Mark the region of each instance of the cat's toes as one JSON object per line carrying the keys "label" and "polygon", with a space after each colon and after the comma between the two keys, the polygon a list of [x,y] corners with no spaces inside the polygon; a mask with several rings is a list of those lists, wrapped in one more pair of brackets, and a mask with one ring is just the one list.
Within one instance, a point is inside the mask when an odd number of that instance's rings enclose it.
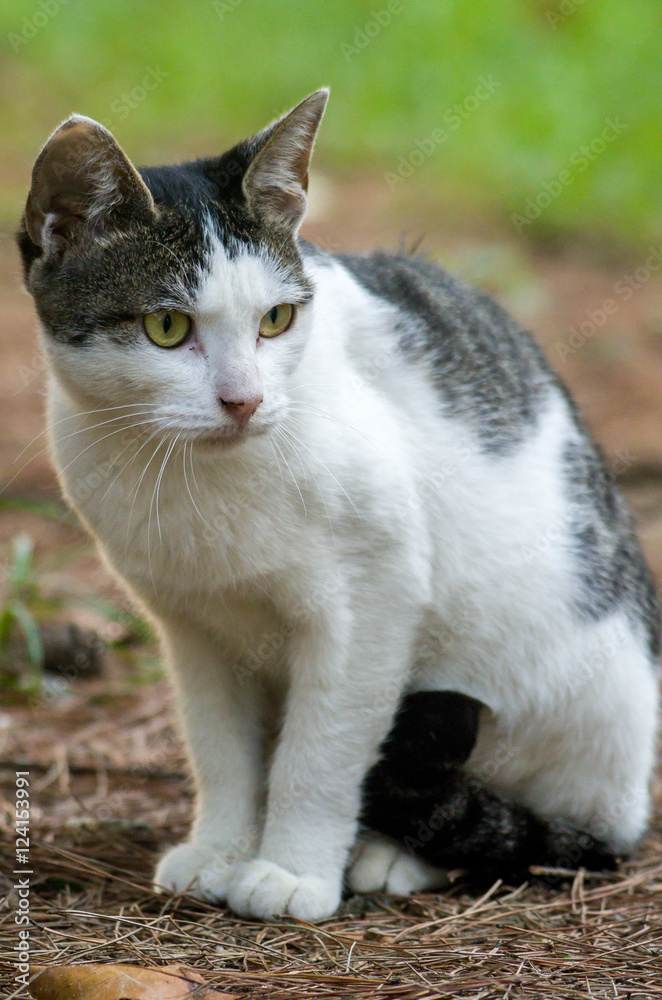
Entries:
{"label": "cat's toes", "polygon": [[339,881],[329,881],[313,875],[295,875],[271,861],[258,859],[235,866],[228,889],[227,900],[230,907],[240,915],[265,919],[280,915],[288,914],[300,919],[312,922],[331,916],[339,906],[341,887]]}
{"label": "cat's toes", "polygon": [[385,892],[397,895],[408,895],[438,888],[448,883],[447,871],[435,867],[403,851],[390,869],[386,882]]}
{"label": "cat's toes", "polygon": [[386,886],[389,873],[399,856],[402,849],[393,841],[379,834],[368,832],[362,836],[357,846],[354,859],[350,866],[347,878],[348,884],[353,891],[363,893],[386,891]]}
{"label": "cat's toes", "polygon": [[210,846],[187,842],[170,849],[159,862],[154,878],[154,885],[157,890],[165,890],[175,893],[186,892],[193,896],[215,902],[221,902],[225,896],[232,864]]}
{"label": "cat's toes", "polygon": [[353,891],[362,893],[383,892],[401,895],[407,895],[440,886],[445,883],[445,872],[430,865],[407,853],[400,845],[386,837],[375,833],[368,833],[362,837],[348,874],[348,885]]}

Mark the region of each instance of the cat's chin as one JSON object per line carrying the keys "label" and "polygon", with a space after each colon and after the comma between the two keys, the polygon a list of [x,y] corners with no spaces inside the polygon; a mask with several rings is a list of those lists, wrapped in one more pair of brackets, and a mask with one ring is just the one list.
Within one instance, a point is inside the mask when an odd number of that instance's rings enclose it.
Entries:
{"label": "cat's chin", "polygon": [[218,433],[201,436],[192,439],[193,446],[196,451],[204,453],[209,453],[232,449],[245,440],[247,436],[244,434],[237,434],[231,435]]}
{"label": "cat's chin", "polygon": [[209,453],[232,449],[251,440],[256,437],[261,436],[267,431],[267,427],[251,428],[230,433],[221,431],[203,434],[192,439],[193,447],[198,451]]}

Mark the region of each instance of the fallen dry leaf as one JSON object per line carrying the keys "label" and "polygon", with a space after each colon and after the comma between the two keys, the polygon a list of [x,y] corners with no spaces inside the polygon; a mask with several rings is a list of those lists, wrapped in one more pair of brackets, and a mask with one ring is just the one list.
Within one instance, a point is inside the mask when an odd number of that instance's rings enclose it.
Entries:
{"label": "fallen dry leaf", "polygon": [[198,973],[181,965],[171,965],[160,968],[147,968],[130,965],[92,964],[60,967],[31,966],[32,981],[30,985],[30,991],[35,1000],[184,1000],[188,998],[199,1000],[233,1000],[232,995],[218,992],[208,985]]}

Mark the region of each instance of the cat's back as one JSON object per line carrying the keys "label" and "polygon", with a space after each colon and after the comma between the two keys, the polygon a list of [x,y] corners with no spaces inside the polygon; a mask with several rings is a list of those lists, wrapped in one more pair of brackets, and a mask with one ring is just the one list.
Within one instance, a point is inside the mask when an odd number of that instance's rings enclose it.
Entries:
{"label": "cat's back", "polygon": [[369,255],[340,255],[336,258],[361,286],[375,296],[393,306],[397,316],[393,332],[402,361],[422,362],[428,366],[446,414],[459,418],[475,432],[483,448],[491,453],[508,454],[533,432],[551,394],[559,391],[558,383],[533,338],[519,327],[500,305],[487,294],[467,285],[424,257],[375,252]]}
{"label": "cat's back", "polygon": [[[529,566],[539,557],[549,565],[553,548],[571,574],[562,584],[582,618],[595,621],[623,607],[636,627],[643,625],[651,655],[656,657],[660,642],[655,589],[636,540],[629,512],[563,384],[549,366],[536,342],[487,293],[471,288],[425,258],[377,252],[366,256],[339,255],[335,259],[369,295],[392,307],[392,329],[384,334],[395,348],[388,356],[395,371],[389,385],[408,387],[407,369],[424,370],[447,422],[424,424],[439,441],[440,454],[455,436],[468,443],[449,475],[427,475],[440,486],[435,492],[446,498],[458,495],[461,518],[456,527],[479,536],[487,521],[508,543],[503,551],[491,541],[499,567],[512,561],[512,549],[523,545],[528,553],[522,565]],[[414,405],[429,405],[430,398],[419,397]],[[548,539],[559,536],[559,545]],[[516,525],[516,537],[508,530]]]}

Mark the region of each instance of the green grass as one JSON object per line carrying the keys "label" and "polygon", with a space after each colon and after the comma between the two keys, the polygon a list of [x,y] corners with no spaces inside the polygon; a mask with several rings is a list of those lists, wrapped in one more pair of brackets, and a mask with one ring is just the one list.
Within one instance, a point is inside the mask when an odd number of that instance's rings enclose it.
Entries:
{"label": "green grass", "polygon": [[[10,560],[7,567],[7,595],[0,608],[0,689],[16,680],[32,693],[39,688],[44,660],[44,648],[36,614],[40,599],[39,589],[33,562],[34,544],[29,536],[22,534],[14,539]],[[16,678],[10,674],[4,674],[3,669],[10,650],[12,636],[17,630],[20,634],[24,643],[29,672]]]}
{"label": "green grass", "polygon": [[[74,109],[108,123],[136,159],[151,162],[188,153],[210,152],[253,130],[321,84],[332,86],[332,100],[319,145],[319,159],[330,172],[366,167],[379,184],[449,119],[444,114],[460,103],[465,112],[481,76],[499,85],[434,149],[406,183],[422,197],[443,202],[463,200],[470,215],[486,206],[509,219],[566,169],[572,178],[527,229],[587,230],[630,240],[662,240],[659,125],[662,6],[653,0],[507,0],[403,0],[381,28],[373,12],[385,21],[389,0],[334,0],[323,5],[294,0],[202,2],[132,0],[3,0],[0,75],[5,99],[0,114],[10,178],[0,209],[5,218],[22,198],[30,162],[52,127]],[[573,165],[581,146],[598,137],[609,117],[627,126],[583,171]],[[151,69],[167,74],[142,100],[125,99]],[[25,42],[26,19],[45,23]],[[559,5],[575,11],[559,18]]]}

